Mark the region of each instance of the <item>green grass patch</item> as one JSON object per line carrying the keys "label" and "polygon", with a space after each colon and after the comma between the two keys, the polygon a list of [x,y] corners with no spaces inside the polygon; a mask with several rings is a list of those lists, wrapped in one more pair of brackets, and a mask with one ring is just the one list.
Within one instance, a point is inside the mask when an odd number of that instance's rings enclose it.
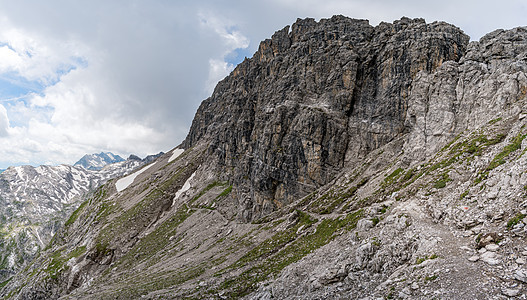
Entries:
{"label": "green grass patch", "polygon": [[0,290],[6,286],[12,279],[14,277],[10,277],[10,278],[0,283]]}
{"label": "green grass patch", "polygon": [[412,168],[407,171],[403,177],[402,181],[407,181],[411,179],[415,174],[415,169]]}
{"label": "green grass patch", "polygon": [[81,256],[82,255],[86,252],[86,246],[82,246],[77,248],[68,254],[68,260],[72,258],[76,258]]}
{"label": "green grass patch", "polygon": [[140,299],[142,295],[147,294],[152,291],[157,291],[165,289],[177,287],[188,281],[196,278],[203,274],[207,269],[207,264],[205,263],[187,267],[182,270],[174,270],[158,272],[152,276],[147,277],[141,276],[122,278],[119,279],[119,284],[126,286],[126,288],[118,291],[114,291],[101,295],[99,299]]}
{"label": "green grass patch", "polygon": [[515,151],[520,149],[523,140],[527,135],[527,134],[523,134],[519,133],[516,137],[514,137],[510,143],[504,147],[502,151],[495,156],[486,169],[487,170],[489,171],[494,169],[500,165],[506,163],[505,158]]}
{"label": "green grass patch", "polygon": [[425,282],[429,282],[434,280],[438,278],[438,275],[433,275],[429,276],[426,276],[425,278]]}
{"label": "green grass patch", "polygon": [[452,181],[453,180],[449,178],[448,173],[443,173],[440,179],[434,183],[433,187],[437,189],[440,189],[446,187],[446,184],[450,181]]}
{"label": "green grass patch", "polygon": [[238,268],[248,263],[253,261],[257,258],[264,257],[264,258],[270,255],[279,251],[283,247],[290,242],[296,238],[296,231],[302,226],[308,227],[317,222],[317,220],[305,213],[297,210],[297,212],[299,215],[299,219],[295,226],[288,230],[280,232],[276,234],[272,237],[266,240],[256,247],[251,250],[241,258],[234,264],[228,267],[231,268]]}
{"label": "green grass patch", "polygon": [[513,227],[525,218],[526,215],[521,213],[519,213],[517,214],[507,222],[507,228],[511,229]]}
{"label": "green grass patch", "polygon": [[430,259],[430,260],[437,259],[439,256],[436,254],[432,254],[432,255],[424,257],[419,257],[417,258],[415,263],[418,265]]}
{"label": "green grass patch", "polygon": [[[522,141],[527,135],[527,134],[523,134],[519,133],[518,135],[513,138],[509,144],[505,146],[501,152],[497,154],[489,164],[484,170],[479,171],[474,181],[474,185],[476,185],[487,179],[490,171],[503,164],[506,162],[506,158],[512,153],[521,148]],[[505,137],[505,135],[498,135],[497,140],[502,141]]]}
{"label": "green grass patch", "polygon": [[[215,187],[220,186],[224,186],[228,184],[226,182],[222,182],[214,181],[214,182],[208,185],[194,197],[190,200],[189,205],[191,205],[201,197],[209,191]],[[232,187],[231,188],[232,190]]]}
{"label": "green grass patch", "polygon": [[124,233],[130,230],[130,226],[142,226],[151,223],[153,216],[146,213],[158,210],[162,206],[172,202],[173,195],[182,182],[185,177],[181,176],[185,173],[190,173],[195,171],[196,166],[192,165],[185,168],[178,169],[171,177],[162,184],[152,190],[139,202],[129,209],[125,211],[115,218],[110,221],[100,232],[97,239],[99,242],[104,243],[110,242],[115,236],[119,236]]}
{"label": "green grass patch", "polygon": [[51,260],[47,267],[47,268],[43,270],[50,275],[48,276],[53,279],[57,279],[58,277],[58,273],[62,271],[64,264],[66,260],[61,255],[61,251],[55,251],[51,256]]}
{"label": "green grass patch", "polygon": [[68,260],[72,258],[76,258],[80,256],[86,252],[86,246],[81,246],[72,251],[66,256],[62,256],[63,250],[59,250],[54,252],[51,256],[51,260],[47,267],[43,270],[48,274],[50,279],[58,279],[59,275],[66,269],[69,268],[65,264]]}
{"label": "green grass patch", "polygon": [[105,256],[111,253],[111,249],[109,247],[109,242],[107,241],[103,241],[105,242],[97,242],[95,248],[97,258],[99,256]]}
{"label": "green grass patch", "polygon": [[308,206],[308,210],[316,213],[323,214],[328,214],[332,212],[339,206],[347,200],[355,195],[356,191],[363,186],[368,182],[368,178],[363,178],[358,184],[351,187],[346,190],[336,190],[332,189],[314,201]]}
{"label": "green grass patch", "polygon": [[489,121],[488,123],[491,125],[492,125],[502,120],[502,117],[500,117]]}
{"label": "green grass patch", "polygon": [[69,219],[65,222],[65,226],[68,226],[74,223],[77,219],[79,215],[83,208],[87,205],[89,201],[87,200],[88,201],[84,201],[71,215]]}
{"label": "green grass patch", "polygon": [[225,197],[231,193],[233,186],[231,185],[228,187],[218,195],[217,199]]}
{"label": "green grass patch", "polygon": [[398,168],[395,170],[384,179],[384,183],[383,184],[387,186],[393,183],[401,176],[404,171],[404,169],[400,168]]}
{"label": "green grass patch", "polygon": [[490,146],[495,145],[501,142],[505,139],[506,135],[502,134],[499,134],[489,140],[485,135],[478,135],[471,139],[467,139],[462,142],[458,143],[452,147],[450,153],[456,156],[460,156],[461,154],[466,153],[473,155],[480,156],[482,153],[482,151]]}

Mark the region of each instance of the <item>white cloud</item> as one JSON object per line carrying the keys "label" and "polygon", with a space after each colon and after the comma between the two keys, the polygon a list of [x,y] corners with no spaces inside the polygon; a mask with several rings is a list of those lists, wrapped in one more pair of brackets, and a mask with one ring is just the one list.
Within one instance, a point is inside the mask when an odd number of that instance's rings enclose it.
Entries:
{"label": "white cloud", "polygon": [[229,52],[235,49],[240,48],[245,48],[249,46],[249,39],[243,35],[240,31],[235,29],[236,25],[232,20],[228,20],[220,17],[212,13],[208,12],[199,12],[198,16],[200,20],[200,24],[205,27],[212,30],[222,38],[222,42],[225,48],[223,52]]}
{"label": "white cloud", "polygon": [[9,125],[9,121],[5,107],[2,105],[0,105],[0,137],[4,137],[8,135]]}
{"label": "white cloud", "polygon": [[211,94],[217,82],[225,77],[233,70],[235,66],[227,62],[225,58],[235,50],[248,48],[250,43],[249,39],[238,30],[233,22],[226,19],[223,19],[212,13],[208,12],[201,12],[197,14],[200,21],[200,25],[206,30],[214,32],[220,39],[220,45],[219,45],[216,57],[209,59],[209,74],[206,86],[206,91]]}
{"label": "white cloud", "polygon": [[10,22],[4,18],[0,21],[0,25],[3,29],[0,32],[0,43],[4,44],[0,49],[0,73],[11,72],[15,75],[31,81],[38,81],[48,85],[58,80],[61,74],[73,68],[79,67],[82,63],[79,59],[77,50],[82,48],[69,41],[62,41],[51,38],[44,39],[14,27]]}
{"label": "white cloud", "polygon": [[17,70],[22,64],[22,60],[20,56],[14,51],[7,46],[2,46],[4,47],[0,47],[0,72],[5,73],[3,72],[17,71]]}
{"label": "white cloud", "polygon": [[234,69],[233,65],[228,63],[223,60],[217,59],[210,59],[209,62],[210,67],[208,79],[207,84],[207,90],[210,95],[212,93],[216,85],[220,80],[224,78]]}

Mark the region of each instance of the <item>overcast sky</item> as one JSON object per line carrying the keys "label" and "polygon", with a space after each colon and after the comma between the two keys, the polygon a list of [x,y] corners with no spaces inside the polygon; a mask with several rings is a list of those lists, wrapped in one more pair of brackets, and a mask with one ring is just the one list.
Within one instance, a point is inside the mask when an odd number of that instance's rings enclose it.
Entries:
{"label": "overcast sky", "polygon": [[523,1],[417,1],[359,0],[337,1],[287,0],[251,1],[245,0],[175,1],[161,0],[135,1],[131,0],[77,1],[67,0],[23,1],[0,0],[0,168],[24,164],[71,164],[87,153],[110,151],[125,157],[132,153],[142,156],[172,149],[184,139],[199,103],[210,95],[217,81],[227,75],[245,56],[251,57],[261,41],[298,18],[311,17],[318,19],[340,14],[355,18],[368,19],[373,26],[384,20],[391,22],[403,16],[424,18],[428,22],[440,20],[455,24],[476,40],[493,29],[526,26],[527,6]]}

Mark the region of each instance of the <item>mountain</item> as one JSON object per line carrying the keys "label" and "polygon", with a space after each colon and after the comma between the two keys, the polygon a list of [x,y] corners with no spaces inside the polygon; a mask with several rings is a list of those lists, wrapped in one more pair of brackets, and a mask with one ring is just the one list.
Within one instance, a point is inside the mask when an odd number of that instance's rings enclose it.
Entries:
{"label": "mountain", "polygon": [[426,23],[421,19],[407,19],[371,26],[367,21],[335,16],[327,20],[299,19],[260,44],[258,51],[235,68],[200,105],[185,142],[148,165],[123,178],[108,181],[87,198],[34,261],[6,283],[1,293],[8,299],[241,299],[394,299],[497,299],[524,295],[527,290],[527,248],[525,218],[527,214],[527,141],[527,28],[496,30],[473,42],[458,27],[442,22]]}
{"label": "mountain", "polygon": [[98,154],[88,154],[84,155],[81,159],[74,164],[74,166],[80,166],[88,170],[98,170],[102,169],[106,165],[124,161],[124,159],[118,155],[115,155],[110,152],[102,152]]}
{"label": "mountain", "polygon": [[56,166],[26,166],[10,167],[0,175],[0,281],[4,281],[26,265],[50,240],[71,214],[81,203],[84,196],[89,194],[106,181],[129,173],[133,170],[149,162],[151,158],[147,160],[128,160],[110,164],[97,171],[88,170],[84,167],[64,165]]}

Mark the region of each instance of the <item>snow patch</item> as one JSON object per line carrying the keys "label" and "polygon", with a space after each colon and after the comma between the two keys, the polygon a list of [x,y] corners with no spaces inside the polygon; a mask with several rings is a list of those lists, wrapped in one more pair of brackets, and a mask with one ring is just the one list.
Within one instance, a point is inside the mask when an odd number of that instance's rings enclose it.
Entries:
{"label": "snow patch", "polygon": [[173,206],[175,202],[180,196],[180,195],[189,190],[191,186],[190,183],[190,182],[193,178],[194,177],[196,172],[194,172],[186,181],[182,187],[182,188],[177,191],[175,196],[173,200]]}
{"label": "snow patch", "polygon": [[136,177],[145,171],[153,165],[155,164],[151,164],[147,166],[136,172],[118,180],[115,184],[117,191],[120,192],[127,188],[130,184],[132,184]]}
{"label": "snow patch", "polygon": [[36,236],[38,239],[42,247],[46,246],[45,245],[41,239],[41,238],[38,232],[38,229],[34,229],[34,233],[35,231]]}
{"label": "snow patch", "polygon": [[169,163],[174,160],[178,157],[185,151],[184,149],[180,149],[176,148],[175,150],[174,148],[172,155],[169,159],[168,161]]}
{"label": "snow patch", "polygon": [[18,178],[23,179],[24,171],[22,167],[15,167],[15,169],[17,173]]}

